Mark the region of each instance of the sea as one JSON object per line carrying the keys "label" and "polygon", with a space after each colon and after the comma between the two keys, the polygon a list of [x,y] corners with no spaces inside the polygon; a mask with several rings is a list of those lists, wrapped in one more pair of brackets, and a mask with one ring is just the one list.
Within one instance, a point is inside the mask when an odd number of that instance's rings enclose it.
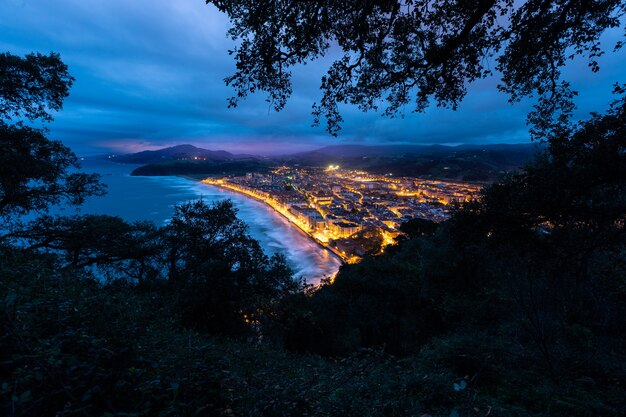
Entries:
{"label": "sea", "polygon": [[175,206],[184,202],[201,198],[208,203],[231,199],[238,211],[237,216],[248,225],[250,235],[258,241],[268,256],[283,252],[289,265],[295,271],[294,278],[302,278],[309,284],[316,285],[324,278],[331,277],[336,274],[341,264],[339,258],[313,241],[285,218],[263,203],[234,192],[180,177],[168,176],[142,177],[129,175],[136,166],[94,159],[81,160],[82,171],[99,173],[107,187],[107,194],[102,197],[91,197],[79,208],[68,208],[61,210],[60,214],[105,214],[119,216],[130,222],[145,220],[151,221],[158,225],[165,225],[172,216]]}

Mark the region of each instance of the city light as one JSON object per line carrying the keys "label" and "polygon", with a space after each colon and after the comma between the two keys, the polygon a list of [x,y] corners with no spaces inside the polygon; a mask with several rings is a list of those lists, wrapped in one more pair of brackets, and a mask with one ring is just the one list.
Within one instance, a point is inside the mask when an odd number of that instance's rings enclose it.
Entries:
{"label": "city light", "polygon": [[430,180],[408,177],[391,177],[387,174],[376,175],[361,171],[341,169],[339,165],[332,164],[326,168],[292,168],[285,166],[274,168],[269,174],[249,173],[244,176],[204,179],[204,183],[229,189],[263,202],[268,205],[320,245],[328,249],[347,263],[357,263],[368,253],[383,253],[386,247],[395,244],[400,224],[412,218],[419,217],[435,221],[445,220],[450,214],[450,204],[455,201],[461,202],[468,201],[480,191],[481,185],[448,181]]}

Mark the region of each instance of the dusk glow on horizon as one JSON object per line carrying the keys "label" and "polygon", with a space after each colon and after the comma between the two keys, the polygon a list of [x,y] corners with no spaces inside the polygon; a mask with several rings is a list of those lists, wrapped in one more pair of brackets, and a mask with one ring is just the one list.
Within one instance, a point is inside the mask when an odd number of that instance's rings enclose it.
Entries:
{"label": "dusk glow on horizon", "polygon": [[[350,143],[369,144],[407,143],[422,144],[495,143],[524,143],[529,141],[526,116],[533,103],[508,104],[506,95],[496,92],[497,78],[486,79],[469,86],[469,93],[458,111],[430,107],[424,114],[416,114],[407,109],[403,117],[391,119],[376,113],[361,113],[358,109],[347,106],[341,108],[345,123],[338,138],[332,138],[320,127],[312,127],[311,105],[320,98],[320,79],[332,57],[294,70],[294,92],[284,111],[275,113],[262,94],[251,96],[235,109],[227,109],[227,99],[234,93],[223,81],[234,72],[234,60],[227,52],[236,46],[227,36],[228,18],[201,0],[189,0],[173,2],[140,0],[131,2],[116,0],[101,3],[67,0],[52,3],[42,0],[5,0],[0,6],[1,23],[0,50],[22,55],[31,52],[59,52],[76,80],[64,107],[50,126],[51,138],[62,140],[80,155],[115,152],[135,152],[186,143],[210,149],[222,149],[230,152],[272,155],[305,151],[329,145]],[[591,110],[602,111],[611,99],[612,83],[624,78],[626,70],[622,64],[626,52],[623,50],[600,57],[600,73],[594,75],[581,58],[573,62],[564,70],[564,76],[578,92],[576,118],[585,118]],[[603,38],[606,50],[611,50],[622,33],[609,31]]]}

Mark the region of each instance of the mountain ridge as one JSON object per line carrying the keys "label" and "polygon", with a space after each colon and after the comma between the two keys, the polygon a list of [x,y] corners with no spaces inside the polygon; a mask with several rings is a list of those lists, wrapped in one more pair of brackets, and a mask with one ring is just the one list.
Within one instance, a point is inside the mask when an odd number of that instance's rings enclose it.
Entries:
{"label": "mountain ridge", "polygon": [[365,170],[375,174],[391,174],[397,176],[406,176],[474,181],[492,181],[504,172],[520,170],[542,148],[538,144],[528,144],[461,145],[457,146],[435,145],[356,145],[330,145],[316,150],[273,157],[265,157],[249,155],[235,155],[225,151],[215,151],[198,148],[192,145],[181,145],[154,151],[148,151],[111,158],[114,162],[131,163],[138,163],[144,166],[133,171],[133,175],[172,175],[201,174],[214,175],[218,173],[227,174],[235,174],[247,169],[251,172],[264,172],[272,165],[284,165],[321,167],[330,164],[338,164],[345,168]]}
{"label": "mountain ridge", "polygon": [[287,160],[297,158],[306,158],[310,156],[320,155],[344,158],[370,156],[398,156],[398,154],[411,155],[424,155],[451,152],[475,150],[485,150],[510,151],[536,149],[537,145],[533,143],[523,144],[488,144],[484,145],[476,144],[446,145],[435,144],[431,145],[406,144],[396,145],[370,145],[352,144],[330,145],[308,151],[281,154],[274,156],[266,156],[250,154],[236,154],[223,150],[212,150],[195,146],[190,144],[184,144],[153,150],[149,150],[113,156],[109,155],[105,158],[121,163],[150,163],[163,162],[167,160],[201,158],[219,161],[254,158],[259,159]]}
{"label": "mountain ridge", "polygon": [[211,150],[197,147],[190,144],[183,144],[156,150],[147,150],[135,153],[107,157],[114,162],[132,164],[147,164],[163,162],[175,160],[200,160],[223,161],[241,159],[251,157],[248,155],[238,155],[222,150]]}

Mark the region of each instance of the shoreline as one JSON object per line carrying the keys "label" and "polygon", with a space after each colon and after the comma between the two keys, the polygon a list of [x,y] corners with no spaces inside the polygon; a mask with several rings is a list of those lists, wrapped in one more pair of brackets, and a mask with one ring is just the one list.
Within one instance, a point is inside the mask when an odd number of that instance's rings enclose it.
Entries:
{"label": "shoreline", "polygon": [[330,247],[326,246],[303,230],[296,224],[287,217],[275,209],[269,204],[263,200],[231,188],[217,184],[211,184],[205,183],[203,179],[196,178],[186,175],[177,175],[177,177],[196,182],[202,184],[230,191],[242,196],[261,203],[270,208],[272,212],[276,214],[288,222],[287,223],[320,247],[322,249],[329,252],[333,256],[340,261],[341,265],[348,264],[345,260]]}

